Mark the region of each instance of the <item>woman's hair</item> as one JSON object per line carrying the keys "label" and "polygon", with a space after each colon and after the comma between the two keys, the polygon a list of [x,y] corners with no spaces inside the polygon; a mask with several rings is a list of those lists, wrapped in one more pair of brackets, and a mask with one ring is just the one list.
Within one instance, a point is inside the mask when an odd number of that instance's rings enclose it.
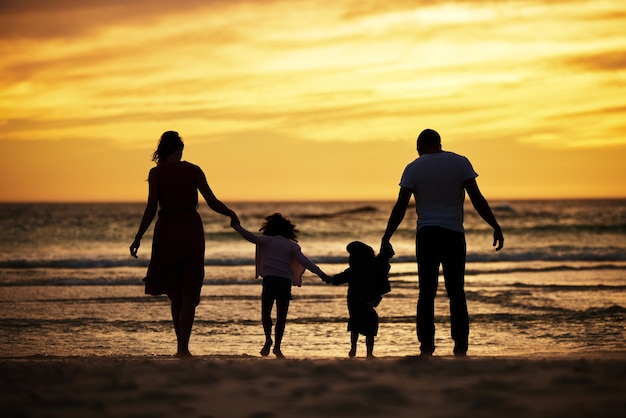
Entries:
{"label": "woman's hair", "polygon": [[161,135],[159,143],[157,148],[154,152],[151,160],[157,163],[163,162],[173,153],[180,147],[184,147],[183,142],[178,132],[172,131],[166,131]]}
{"label": "woman's hair", "polygon": [[266,217],[264,222],[262,226],[259,231],[263,232],[263,235],[272,236],[281,236],[294,241],[297,242],[296,235],[299,232],[294,224],[292,224],[290,220],[284,217],[279,213],[275,213]]}

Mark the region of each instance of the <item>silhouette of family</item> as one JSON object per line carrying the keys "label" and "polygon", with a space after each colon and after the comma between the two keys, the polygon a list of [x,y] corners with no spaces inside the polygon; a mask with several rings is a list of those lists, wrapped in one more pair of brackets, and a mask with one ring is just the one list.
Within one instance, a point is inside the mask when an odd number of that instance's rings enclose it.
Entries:
{"label": "silhouette of family", "polygon": [[[360,241],[350,242],[346,248],[349,255],[348,268],[330,277],[303,253],[297,239],[298,230],[291,221],[278,212],[267,216],[259,230],[261,234],[252,233],[242,226],[236,213],[214,195],[201,168],[182,159],[184,143],[176,131],[163,132],[152,158],[155,163],[148,176],[148,198],[140,225],[130,248],[130,255],[136,258],[143,236],[158,213],[153,236],[151,257],[144,281],[146,295],[168,295],[177,343],[176,357],[191,357],[189,342],[203,282],[205,246],[203,224],[198,211],[198,191],[211,210],[230,218],[230,225],[242,237],[256,246],[255,264],[257,277],[262,277],[261,312],[265,341],[260,354],[267,357],[271,351],[277,358],[284,358],[281,348],[293,285],[301,286],[303,273],[308,269],[325,282],[334,285],[347,284],[348,330],[350,334],[350,357],[356,356],[359,335],[365,336],[367,358],[374,358],[374,341],[378,331],[379,318],[375,308],[391,289],[388,277],[394,252],[390,240],[403,219],[410,200],[413,195],[418,218],[416,230],[416,250],[419,290],[416,319],[417,337],[420,343],[420,356],[431,356],[435,349],[434,305],[440,265],[443,272],[445,287],[450,301],[451,335],[454,342],[454,356],[465,356],[468,350],[469,318],[464,289],[466,249],[463,221],[463,201],[467,193],[476,211],[493,229],[493,244],[498,252],[505,244],[502,231],[487,201],[479,190],[476,180],[477,174],[467,158],[442,149],[440,136],[435,130],[425,129],[417,138],[418,158],[406,166],[400,181],[400,192],[390,215],[378,255],[373,248]],[[275,327],[272,318],[273,304],[277,310]]]}

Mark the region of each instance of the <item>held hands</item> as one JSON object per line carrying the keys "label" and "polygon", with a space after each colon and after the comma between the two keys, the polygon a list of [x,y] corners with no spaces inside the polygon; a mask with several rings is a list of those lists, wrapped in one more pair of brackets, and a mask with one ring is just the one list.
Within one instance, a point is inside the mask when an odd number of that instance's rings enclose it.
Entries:
{"label": "held hands", "polygon": [[381,243],[381,247],[379,252],[382,254],[389,255],[389,258],[392,258],[395,254],[395,252],[389,240],[383,239]]}
{"label": "held hands", "polygon": [[228,215],[231,219],[231,224],[230,222],[231,227],[233,227],[240,224],[238,217],[234,211],[231,211],[229,215]]}

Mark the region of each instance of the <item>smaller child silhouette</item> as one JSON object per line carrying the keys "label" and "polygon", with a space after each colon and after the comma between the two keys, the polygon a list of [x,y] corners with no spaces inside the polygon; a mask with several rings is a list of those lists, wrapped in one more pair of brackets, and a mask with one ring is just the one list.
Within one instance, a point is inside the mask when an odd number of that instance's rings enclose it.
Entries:
{"label": "smaller child silhouette", "polygon": [[349,268],[342,272],[331,277],[327,282],[336,285],[348,283],[347,302],[349,314],[348,330],[351,334],[351,349],[348,357],[356,357],[358,334],[366,335],[367,358],[373,358],[374,339],[378,332],[379,318],[375,308],[380,303],[383,294],[387,293],[391,290],[388,278],[390,267],[389,261],[394,255],[393,249],[389,246],[383,250],[376,256],[373,248],[360,241],[355,241],[348,244],[346,248],[349,254]]}

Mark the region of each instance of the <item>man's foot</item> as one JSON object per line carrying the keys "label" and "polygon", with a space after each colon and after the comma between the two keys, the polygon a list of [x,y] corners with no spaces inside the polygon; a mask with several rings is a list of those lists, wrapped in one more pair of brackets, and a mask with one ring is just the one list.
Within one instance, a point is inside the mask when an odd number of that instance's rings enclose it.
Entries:
{"label": "man's foot", "polygon": [[273,352],[277,359],[285,359],[285,357],[280,349],[280,348],[275,347],[273,350]]}
{"label": "man's foot", "polygon": [[193,357],[191,353],[187,350],[179,350],[174,356],[178,358],[184,359],[185,358],[191,358]]}
{"label": "man's foot", "polygon": [[428,347],[422,347],[420,351],[420,357],[432,357],[434,350],[434,348]]}
{"label": "man's foot", "polygon": [[349,352],[349,356],[350,358],[354,358],[356,355],[356,349],[354,346]]}
{"label": "man's foot", "polygon": [[468,349],[467,345],[463,344],[464,345],[455,345],[453,352],[456,357],[466,357],[467,355],[467,349]]}
{"label": "man's foot", "polygon": [[372,354],[368,354],[367,357],[368,360],[370,360],[377,359],[375,358],[377,357]]}
{"label": "man's foot", "polygon": [[267,341],[266,341],[260,353],[263,356],[267,356],[269,355],[272,344],[272,342],[273,341],[269,340]]}

